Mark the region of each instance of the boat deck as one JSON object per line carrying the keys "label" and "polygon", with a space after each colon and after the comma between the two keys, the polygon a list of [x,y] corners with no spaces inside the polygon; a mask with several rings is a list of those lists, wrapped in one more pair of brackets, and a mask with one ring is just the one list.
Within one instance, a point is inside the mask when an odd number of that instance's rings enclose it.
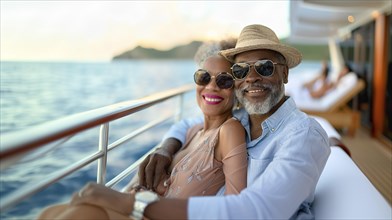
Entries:
{"label": "boat deck", "polygon": [[382,142],[371,137],[370,132],[367,128],[362,127],[358,129],[356,135],[353,137],[343,134],[342,134],[342,139],[345,145],[350,149],[352,158],[357,165],[373,184],[381,193],[392,206],[392,143],[387,141]]}

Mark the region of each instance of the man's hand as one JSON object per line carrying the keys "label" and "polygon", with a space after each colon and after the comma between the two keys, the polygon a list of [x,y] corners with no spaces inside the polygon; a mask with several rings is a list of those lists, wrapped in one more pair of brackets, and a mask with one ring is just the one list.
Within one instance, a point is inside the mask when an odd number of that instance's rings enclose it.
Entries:
{"label": "man's hand", "polygon": [[98,206],[104,208],[110,209],[117,212],[125,215],[129,215],[133,209],[134,198],[134,194],[122,193],[112,189],[100,184],[94,183],[89,183],[82,188],[79,192],[74,194],[71,201],[71,205],[88,204]]}
{"label": "man's hand", "polygon": [[147,187],[147,189],[156,191],[159,183],[168,177],[169,173],[169,168],[172,161],[173,155],[181,148],[181,144],[178,140],[173,138],[169,138],[164,141],[158,149],[146,157],[146,159],[140,164],[139,171],[138,176],[139,174],[139,185]]}
{"label": "man's hand", "polygon": [[158,150],[147,156],[147,158],[140,164],[139,171],[138,176],[139,174],[139,184],[146,187],[150,190],[154,190],[155,191],[158,185],[162,180],[168,176],[168,170],[172,160],[172,157],[166,153],[162,153],[163,149],[156,149]]}

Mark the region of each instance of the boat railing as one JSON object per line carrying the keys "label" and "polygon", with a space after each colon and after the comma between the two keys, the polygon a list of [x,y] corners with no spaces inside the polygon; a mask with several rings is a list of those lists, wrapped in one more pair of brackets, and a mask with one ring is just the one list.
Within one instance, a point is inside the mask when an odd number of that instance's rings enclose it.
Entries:
{"label": "boat railing", "polygon": [[[120,181],[136,170],[141,161],[152,151],[157,147],[157,145],[111,180],[106,183],[106,176],[107,156],[108,152],[121,145],[129,141],[140,134],[148,130],[172,119],[175,121],[181,120],[184,110],[184,100],[185,94],[195,90],[194,84],[189,84],[177,88],[154,94],[138,99],[115,104],[93,110],[80,113],[18,131],[2,134],[0,138],[1,144],[0,152],[1,170],[15,163],[19,160],[27,155],[31,156],[37,149],[50,148],[63,144],[75,135],[94,127],[100,126],[98,150],[92,154],[55,173],[36,183],[23,186],[14,192],[9,194],[0,200],[0,211],[3,211],[15,205],[34,194],[57,182],[72,173],[90,164],[97,160],[97,183],[112,187]],[[162,117],[150,122],[115,141],[109,144],[109,124],[115,120],[125,117],[163,102],[178,97],[177,108],[171,115]]]}

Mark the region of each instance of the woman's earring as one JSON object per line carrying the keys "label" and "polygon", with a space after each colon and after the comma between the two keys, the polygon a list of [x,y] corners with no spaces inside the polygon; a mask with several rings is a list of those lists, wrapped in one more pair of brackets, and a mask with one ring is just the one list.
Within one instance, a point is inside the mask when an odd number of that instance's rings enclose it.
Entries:
{"label": "woman's earring", "polygon": [[238,110],[243,106],[241,104],[235,96],[234,100],[234,104],[233,108],[234,110]]}

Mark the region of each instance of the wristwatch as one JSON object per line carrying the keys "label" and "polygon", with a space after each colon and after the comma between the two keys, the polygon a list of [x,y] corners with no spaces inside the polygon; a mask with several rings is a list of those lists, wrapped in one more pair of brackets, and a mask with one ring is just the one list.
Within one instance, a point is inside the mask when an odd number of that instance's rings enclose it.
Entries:
{"label": "wristwatch", "polygon": [[135,195],[135,200],[132,214],[131,216],[137,220],[141,220],[143,217],[144,211],[148,204],[149,205],[151,203],[159,200],[159,196],[155,193],[150,191],[140,191],[142,192],[137,192]]}

